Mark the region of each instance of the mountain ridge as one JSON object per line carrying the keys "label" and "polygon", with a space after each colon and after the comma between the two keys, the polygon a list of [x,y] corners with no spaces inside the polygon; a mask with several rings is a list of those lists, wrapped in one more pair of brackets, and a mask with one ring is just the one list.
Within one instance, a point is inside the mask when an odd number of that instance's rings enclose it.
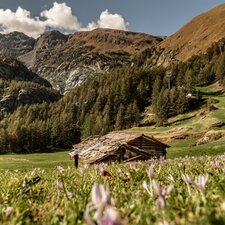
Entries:
{"label": "mountain ridge", "polygon": [[214,43],[219,41],[225,37],[225,3],[199,15],[194,18],[180,29],[174,34],[164,40],[159,46],[163,48],[167,49],[167,51],[174,51],[177,59],[181,61],[186,61],[194,55],[202,54],[206,53],[207,49]]}

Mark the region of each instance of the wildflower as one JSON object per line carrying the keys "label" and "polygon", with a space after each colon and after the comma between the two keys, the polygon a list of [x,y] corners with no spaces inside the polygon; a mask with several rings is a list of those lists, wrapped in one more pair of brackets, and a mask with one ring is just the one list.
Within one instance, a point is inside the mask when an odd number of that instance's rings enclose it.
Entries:
{"label": "wildflower", "polygon": [[168,196],[173,189],[173,185],[171,185],[167,187],[163,187],[158,181],[154,180],[153,181],[153,187],[158,196],[156,202],[156,204],[160,206],[164,209],[168,208],[167,207],[166,200],[166,196]]}
{"label": "wildflower", "polygon": [[63,188],[63,186],[62,182],[57,180],[56,183],[56,187],[58,190]]}
{"label": "wildflower", "polygon": [[133,162],[130,162],[129,165],[132,170],[137,170],[137,164]]}
{"label": "wildflower", "polygon": [[[91,195],[92,199],[92,203],[88,203],[88,204],[85,211],[85,219],[88,224],[91,225],[99,224],[100,225],[122,225],[123,221],[120,216],[119,212],[112,206],[112,201],[110,193],[107,189],[105,189],[103,185],[95,183],[92,189]],[[90,214],[93,211],[95,211],[96,221],[93,220]]]}
{"label": "wildflower", "polygon": [[150,179],[150,183],[149,187],[146,181],[144,181],[142,185],[144,189],[148,192],[148,193],[152,198],[152,191],[153,193],[152,188],[151,181]]}
{"label": "wildflower", "polygon": [[121,168],[118,168],[117,170],[117,174],[119,174],[119,176],[122,172]]}
{"label": "wildflower", "polygon": [[152,165],[148,167],[147,172],[149,179],[151,179],[154,173],[154,164],[150,164]]}
{"label": "wildflower", "polygon": [[111,174],[107,171],[106,170],[106,165],[105,164],[101,164],[100,166],[99,164],[99,170],[102,176],[107,176],[111,177]]}
{"label": "wildflower", "polygon": [[183,173],[181,177],[184,182],[188,185],[192,183],[191,178],[190,179],[189,175],[185,175]]}
{"label": "wildflower", "polygon": [[111,205],[111,199],[110,194],[108,190],[105,190],[104,186],[102,185],[98,185],[100,184],[95,183],[92,189],[91,195],[92,197],[92,202],[96,208],[98,208],[102,206],[109,205]]}
{"label": "wildflower", "polygon": [[70,199],[75,195],[71,192],[68,192],[67,190],[66,194],[69,199]]}
{"label": "wildflower", "polygon": [[15,211],[13,207],[7,207],[5,210],[5,215],[8,216],[12,215]]}
{"label": "wildflower", "polygon": [[157,225],[171,225],[165,220],[164,220]]}
{"label": "wildflower", "polygon": [[167,177],[169,181],[174,183],[175,182],[174,178],[170,173],[168,177]]}
{"label": "wildflower", "polygon": [[200,175],[196,178],[195,182],[195,186],[199,191],[200,189],[200,191],[204,189],[209,177],[208,174],[203,174],[205,175]]}
{"label": "wildflower", "polygon": [[25,187],[26,185],[26,180],[24,179],[22,183],[22,187]]}
{"label": "wildflower", "polygon": [[219,168],[220,167],[219,162],[220,161],[215,161],[213,164],[213,165],[215,168]]}
{"label": "wildflower", "polygon": [[63,173],[64,170],[63,167],[59,166],[57,166],[57,169],[59,173]]}
{"label": "wildflower", "polygon": [[102,223],[100,224],[105,225],[122,225],[123,223],[123,222],[119,213],[114,208],[110,206],[111,207],[107,207],[105,211],[104,215],[102,219]]}
{"label": "wildflower", "polygon": [[163,163],[165,161],[165,157],[164,156],[160,156],[159,161],[161,163]]}

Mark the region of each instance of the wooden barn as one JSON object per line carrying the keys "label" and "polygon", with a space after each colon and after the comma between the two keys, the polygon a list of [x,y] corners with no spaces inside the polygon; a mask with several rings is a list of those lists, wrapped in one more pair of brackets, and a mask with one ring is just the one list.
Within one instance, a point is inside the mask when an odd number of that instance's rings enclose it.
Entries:
{"label": "wooden barn", "polygon": [[130,133],[120,132],[112,132],[104,136],[96,136],[90,137],[80,143],[73,146],[73,151],[69,154],[72,156],[79,156],[79,162],[80,160],[84,163],[92,164],[105,163],[116,162],[114,161],[122,162],[126,162],[144,160],[148,160],[153,158],[166,157],[166,148],[169,148],[169,146],[155,139],[155,138],[144,135],[145,134],[139,135]]}

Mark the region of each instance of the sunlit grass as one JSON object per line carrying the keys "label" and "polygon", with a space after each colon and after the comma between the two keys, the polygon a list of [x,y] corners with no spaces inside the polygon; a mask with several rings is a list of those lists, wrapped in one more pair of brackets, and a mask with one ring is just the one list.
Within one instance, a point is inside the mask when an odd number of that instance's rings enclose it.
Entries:
{"label": "sunlit grass", "polygon": [[[100,165],[95,167],[82,167],[78,169],[63,167],[62,171],[55,169],[44,170],[40,169],[29,171],[11,171],[5,170],[0,173],[0,224],[4,225],[11,224],[22,224],[26,225],[35,224],[81,224],[87,225],[84,214],[87,207],[88,203],[92,201],[91,192],[94,183],[102,184],[110,189],[111,195],[113,199],[112,203],[115,209],[122,217],[124,222],[120,221],[119,225],[123,224],[136,225],[147,225],[154,224],[158,225],[164,221],[164,224],[190,225],[205,224],[225,224],[225,180],[224,175],[225,155],[220,156],[212,157],[188,158],[184,157],[172,160],[160,161],[154,161],[143,163],[114,164],[109,166]],[[166,202],[167,206],[165,209],[157,202],[158,195],[157,188],[152,183],[157,181],[161,183],[162,188],[172,185],[172,191],[162,200]],[[197,177],[206,174],[208,178],[202,189],[198,189],[196,183]],[[185,140],[183,144],[178,142],[174,142],[174,146],[178,147],[184,144],[191,147],[194,142]],[[192,182],[188,187],[182,179],[183,175],[188,175]],[[147,173],[150,164],[154,166],[152,174]],[[57,181],[63,183],[63,188],[56,185]],[[107,171],[109,175],[104,177],[102,170]],[[97,218],[91,213],[92,219]],[[67,196],[67,192],[71,193],[70,197]],[[143,186],[144,180],[147,186]],[[149,193],[145,188],[149,188]],[[218,146],[222,143],[218,142]]]}

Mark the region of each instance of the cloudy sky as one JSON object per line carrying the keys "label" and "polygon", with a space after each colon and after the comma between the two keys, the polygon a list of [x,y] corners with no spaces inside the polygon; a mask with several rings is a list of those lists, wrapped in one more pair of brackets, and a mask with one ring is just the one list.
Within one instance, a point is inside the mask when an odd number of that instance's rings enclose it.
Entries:
{"label": "cloudy sky", "polygon": [[223,3],[225,0],[137,0],[53,0],[0,0],[0,33],[8,33],[15,30],[23,32],[30,36],[37,37],[46,30],[53,29],[57,29],[63,32],[72,32],[84,30],[91,30],[98,27],[105,28],[111,28],[148,33],[154,35],[170,35],[176,31],[193,17],[214,7]]}

